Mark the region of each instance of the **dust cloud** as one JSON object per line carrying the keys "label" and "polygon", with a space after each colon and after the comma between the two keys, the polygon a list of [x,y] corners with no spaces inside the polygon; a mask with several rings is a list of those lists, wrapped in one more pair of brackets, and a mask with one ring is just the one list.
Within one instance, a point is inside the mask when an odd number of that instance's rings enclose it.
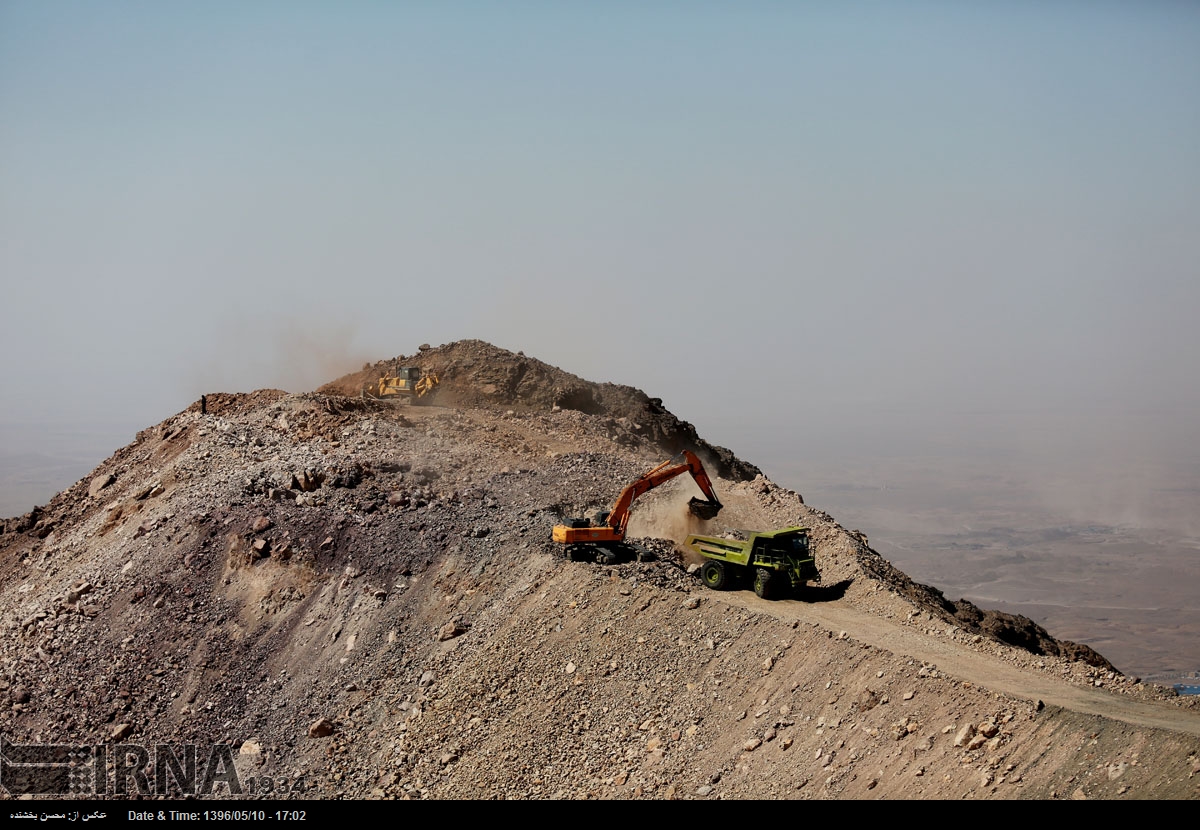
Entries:
{"label": "dust cloud", "polygon": [[314,324],[309,321],[281,319],[271,321],[229,320],[221,325],[221,336],[214,339],[211,351],[196,361],[194,366],[180,381],[188,386],[182,397],[189,400],[202,393],[277,388],[293,393],[313,390],[331,379],[359,369],[380,356],[354,343],[357,327],[349,321]]}
{"label": "dust cloud", "polygon": [[668,539],[680,547],[690,534],[711,535],[715,533],[713,522],[701,519],[689,511],[688,503],[695,493],[695,487],[677,486],[669,488],[664,487],[639,499],[632,508],[627,533],[630,538],[642,537]]}

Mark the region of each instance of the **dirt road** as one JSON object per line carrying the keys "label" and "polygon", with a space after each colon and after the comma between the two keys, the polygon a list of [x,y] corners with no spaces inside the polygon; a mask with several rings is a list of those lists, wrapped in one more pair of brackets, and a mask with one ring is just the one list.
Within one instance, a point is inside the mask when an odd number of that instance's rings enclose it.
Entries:
{"label": "dirt road", "polygon": [[1108,717],[1133,725],[1162,729],[1200,736],[1200,711],[1180,709],[1170,704],[1140,701],[1099,688],[1089,688],[1063,682],[1042,671],[1025,669],[998,661],[995,655],[972,651],[939,634],[928,634],[924,630],[898,625],[890,620],[861,611],[842,601],[807,603],[795,600],[765,601],[748,591],[736,591],[722,595],[729,603],[788,622],[816,623],[832,631],[845,632],[850,638],[891,652],[930,663],[951,676],[1013,697],[1034,700],[1080,713]]}

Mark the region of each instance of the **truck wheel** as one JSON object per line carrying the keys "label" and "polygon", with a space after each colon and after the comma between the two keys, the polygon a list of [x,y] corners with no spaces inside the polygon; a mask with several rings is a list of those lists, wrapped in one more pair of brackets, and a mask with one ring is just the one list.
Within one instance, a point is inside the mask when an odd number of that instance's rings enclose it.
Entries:
{"label": "truck wheel", "polygon": [[729,583],[729,577],[724,563],[716,560],[707,560],[702,567],[701,572],[701,576],[702,580],[707,587],[714,590],[723,590],[727,588]]}
{"label": "truck wheel", "polygon": [[756,570],[754,581],[754,590],[757,596],[764,599],[773,599],[775,594],[774,587],[774,573],[764,568],[760,568]]}

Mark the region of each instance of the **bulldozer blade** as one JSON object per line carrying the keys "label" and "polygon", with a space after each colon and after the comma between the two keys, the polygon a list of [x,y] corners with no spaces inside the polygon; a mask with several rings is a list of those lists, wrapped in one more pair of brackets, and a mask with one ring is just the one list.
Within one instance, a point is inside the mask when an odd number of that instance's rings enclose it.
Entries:
{"label": "bulldozer blade", "polygon": [[689,511],[694,515],[702,519],[707,520],[714,519],[723,506],[719,502],[704,500],[692,496],[688,504]]}

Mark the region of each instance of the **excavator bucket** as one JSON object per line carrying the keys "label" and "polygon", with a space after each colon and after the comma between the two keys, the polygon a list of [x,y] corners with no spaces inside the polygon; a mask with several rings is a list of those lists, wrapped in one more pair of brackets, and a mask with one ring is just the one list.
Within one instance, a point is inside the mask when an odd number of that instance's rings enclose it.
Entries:
{"label": "excavator bucket", "polygon": [[708,520],[715,518],[723,506],[720,502],[701,499],[693,497],[689,501],[688,508],[691,513],[701,519]]}

